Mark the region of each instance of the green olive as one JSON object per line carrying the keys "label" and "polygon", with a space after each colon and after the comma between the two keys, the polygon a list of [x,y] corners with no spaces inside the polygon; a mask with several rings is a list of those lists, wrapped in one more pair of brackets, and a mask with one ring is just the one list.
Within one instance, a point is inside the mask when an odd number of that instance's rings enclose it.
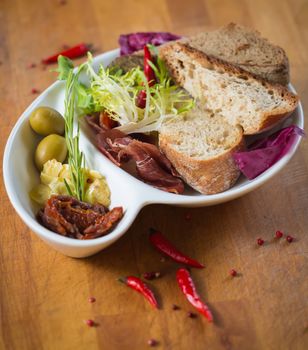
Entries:
{"label": "green olive", "polygon": [[35,152],[35,163],[37,167],[41,172],[44,164],[49,160],[55,159],[62,163],[65,159],[67,154],[67,150],[66,141],[64,137],[54,134],[45,137],[38,145]]}
{"label": "green olive", "polygon": [[65,125],[64,119],[61,114],[54,109],[49,107],[37,107],[32,113],[29,120],[32,128],[35,132],[41,135],[46,136],[52,134],[57,134],[61,135],[64,133]]}

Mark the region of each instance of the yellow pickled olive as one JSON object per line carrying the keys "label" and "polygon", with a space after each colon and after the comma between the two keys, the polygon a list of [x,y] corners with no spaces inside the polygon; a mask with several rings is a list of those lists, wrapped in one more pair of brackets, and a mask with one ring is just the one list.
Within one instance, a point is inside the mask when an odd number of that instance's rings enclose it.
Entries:
{"label": "yellow pickled olive", "polygon": [[41,184],[39,184],[31,190],[29,194],[31,199],[35,201],[37,203],[41,205],[44,205],[51,195],[51,190],[47,185]]}
{"label": "yellow pickled olive", "polygon": [[32,113],[29,120],[32,128],[35,132],[41,135],[46,136],[51,134],[55,134],[64,135],[65,125],[64,119],[61,114],[54,109],[49,107],[37,107]]}
{"label": "yellow pickled olive", "polygon": [[62,163],[65,159],[67,154],[67,150],[66,141],[64,137],[54,134],[45,137],[38,145],[35,152],[35,163],[37,167],[41,172],[44,164],[49,160],[55,159]]}

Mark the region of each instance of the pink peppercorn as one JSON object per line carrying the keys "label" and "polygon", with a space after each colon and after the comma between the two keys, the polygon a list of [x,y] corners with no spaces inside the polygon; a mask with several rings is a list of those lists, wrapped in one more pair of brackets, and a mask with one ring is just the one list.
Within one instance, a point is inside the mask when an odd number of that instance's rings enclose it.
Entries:
{"label": "pink peppercorn", "polygon": [[237,271],[233,269],[231,269],[230,272],[229,272],[232,277],[235,277],[237,275]]}
{"label": "pink peppercorn", "polygon": [[87,319],[89,320],[85,320],[85,324],[89,326],[89,327],[93,327],[94,325],[94,321],[91,319]]}
{"label": "pink peppercorn", "polygon": [[283,232],[282,232],[278,230],[278,232],[277,230],[275,234],[276,238],[278,238],[279,239],[283,237]]}
{"label": "pink peppercorn", "polygon": [[262,238],[258,238],[257,240],[257,244],[261,246],[264,244],[264,240]]}
{"label": "pink peppercorn", "polygon": [[291,236],[289,234],[286,238],[287,242],[290,243],[295,239]]}
{"label": "pink peppercorn", "polygon": [[94,303],[96,300],[96,298],[94,297],[89,297],[88,299],[89,303]]}
{"label": "pink peppercorn", "polygon": [[28,64],[27,68],[29,69],[37,67],[36,66],[36,64],[35,63],[32,63]]}
{"label": "pink peppercorn", "polygon": [[147,343],[148,343],[149,346],[153,347],[157,345],[158,344],[157,340],[153,339],[149,339]]}
{"label": "pink peppercorn", "polygon": [[143,278],[148,280],[152,280],[160,277],[161,275],[161,273],[159,272],[147,272],[143,274]]}
{"label": "pink peppercorn", "polygon": [[190,221],[192,219],[192,215],[190,213],[186,213],[185,218],[186,221]]}

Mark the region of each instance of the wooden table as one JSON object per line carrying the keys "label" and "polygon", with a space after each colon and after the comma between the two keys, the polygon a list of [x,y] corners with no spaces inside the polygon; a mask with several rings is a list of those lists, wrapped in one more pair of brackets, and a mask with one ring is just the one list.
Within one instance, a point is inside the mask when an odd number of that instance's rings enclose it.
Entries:
{"label": "wooden table", "polygon": [[[24,225],[11,206],[1,181],[0,235],[0,349],[62,349],[146,349],[148,338],[158,339],[160,349],[308,349],[308,286],[307,282],[308,222],[308,145],[306,139],[292,160],[281,173],[261,188],[242,198],[219,206],[195,209],[186,209],[160,205],[145,207],[127,234],[111,247],[93,257],[80,260],[65,257],[45,245]],[[1,115],[0,144],[3,151],[9,133],[21,113],[35,97],[31,92],[32,87],[43,91],[56,77],[40,66],[29,68],[30,63],[38,63],[42,57],[54,53],[65,44],[71,45],[80,42],[92,42],[99,53],[116,47],[119,34],[138,31],[164,30],[182,34],[189,34],[214,28],[232,21],[257,28],[265,36],[286,49],[291,63],[292,80],[305,106],[308,102],[308,2],[304,0],[246,1],[208,0],[105,1],[101,0],[76,1],[2,0],[0,4],[0,97]],[[146,233],[151,226],[161,229],[180,248],[206,265],[204,270],[192,271],[199,292],[212,308],[216,321],[211,326],[200,316],[194,319],[187,317],[187,311],[193,311],[179,290],[175,280],[176,265],[170,261],[161,261],[161,256],[149,245]],[[141,297],[116,281],[118,277],[130,274],[141,275],[144,271],[161,271],[162,277],[152,282],[162,306],[160,311],[153,311]],[[272,239],[277,229],[297,237],[292,244]],[[83,323],[87,319],[94,319],[98,326],[90,328]],[[229,276],[230,268],[235,268],[240,274],[236,279]],[[264,238],[266,242],[261,248],[255,244],[258,237]],[[90,296],[96,296],[96,302],[92,304],[87,301]],[[181,309],[173,312],[171,304],[178,304]]]}

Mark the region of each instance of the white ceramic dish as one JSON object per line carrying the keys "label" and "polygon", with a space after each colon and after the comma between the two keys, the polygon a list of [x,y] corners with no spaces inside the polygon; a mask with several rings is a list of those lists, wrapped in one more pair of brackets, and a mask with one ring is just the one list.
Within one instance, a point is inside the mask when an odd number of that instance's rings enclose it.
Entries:
{"label": "white ceramic dish", "polygon": [[[177,195],[164,192],[145,184],[116,166],[103,156],[90,141],[89,134],[84,126],[81,138],[81,147],[86,155],[88,166],[99,171],[106,176],[112,194],[111,207],[118,206],[123,206],[125,213],[124,217],[111,233],[98,239],[83,241],[67,238],[54,233],[40,225],[35,218],[38,208],[30,199],[28,193],[39,181],[39,175],[33,163],[33,156],[36,145],[39,139],[31,129],[28,120],[31,113],[37,106],[50,106],[63,113],[64,87],[64,82],[55,82],[34,101],[19,118],[8,139],[4,154],[3,169],[5,186],[12,205],[28,227],[50,246],[66,255],[73,257],[84,257],[92,255],[107,247],[121,237],[128,229],[141,209],[148,204],[157,203],[191,207],[206,206],[222,203],[239,197],[257,188],[278,173],[288,162],[295,152],[300,142],[300,138],[296,141],[288,153],[284,157],[268,170],[250,182],[242,176],[234,187],[222,193],[211,195],[202,195],[192,190],[187,190],[184,195]],[[99,64],[107,65],[120,53],[117,49],[103,54],[96,57],[93,64],[96,68]],[[304,118],[301,103],[290,118],[279,127],[293,123],[303,128]]]}

